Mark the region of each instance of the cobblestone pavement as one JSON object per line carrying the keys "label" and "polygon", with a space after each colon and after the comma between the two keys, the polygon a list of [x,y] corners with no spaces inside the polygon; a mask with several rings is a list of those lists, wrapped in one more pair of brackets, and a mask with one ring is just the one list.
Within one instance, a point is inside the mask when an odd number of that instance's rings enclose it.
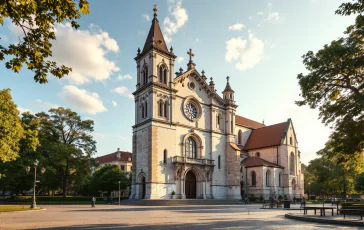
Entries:
{"label": "cobblestone pavement", "polygon": [[43,205],[47,210],[43,211],[4,213],[0,214],[0,229],[92,229],[187,229],[191,230],[196,229],[200,230],[205,229],[306,229],[327,229],[331,228],[340,229],[360,229],[357,227],[349,227],[303,222],[284,218],[284,214],[288,212],[293,213],[298,213],[301,211],[269,210],[264,210],[260,209],[261,205],[240,205],[176,206],[151,207],[135,206],[96,205],[96,208],[91,208],[87,205]]}

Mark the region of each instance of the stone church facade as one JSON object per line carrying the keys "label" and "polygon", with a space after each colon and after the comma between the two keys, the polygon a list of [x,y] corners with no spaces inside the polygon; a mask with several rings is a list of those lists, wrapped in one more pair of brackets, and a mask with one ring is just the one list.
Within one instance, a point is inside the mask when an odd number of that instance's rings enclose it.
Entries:
{"label": "stone church facade", "polygon": [[157,17],[157,9],[154,7],[154,16],[150,30],[143,49],[139,49],[135,58],[137,66],[137,83],[135,93],[135,124],[133,128],[132,171],[132,184],[131,199],[171,199],[173,191],[178,199],[240,199],[247,196],[264,197],[264,199],[286,195],[288,198],[299,197],[303,196],[303,175],[301,171],[300,154],[292,121],[289,119],[285,122],[270,126],[244,118],[236,114],[237,105],[234,91],[230,85],[228,76],[225,89],[220,97],[216,89],[212,77],[209,82],[203,71],[198,72],[192,59],[193,55],[191,48],[188,53],[190,57],[186,72],[181,68],[176,73],[174,67],[176,57],[172,48],[168,49],[161,31]]}

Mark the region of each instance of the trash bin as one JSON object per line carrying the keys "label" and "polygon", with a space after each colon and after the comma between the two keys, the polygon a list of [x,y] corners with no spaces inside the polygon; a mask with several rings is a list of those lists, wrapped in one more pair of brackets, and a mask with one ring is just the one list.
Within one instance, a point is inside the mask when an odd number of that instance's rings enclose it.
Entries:
{"label": "trash bin", "polygon": [[287,201],[283,201],[284,205],[284,208],[290,208],[290,201],[286,200]]}

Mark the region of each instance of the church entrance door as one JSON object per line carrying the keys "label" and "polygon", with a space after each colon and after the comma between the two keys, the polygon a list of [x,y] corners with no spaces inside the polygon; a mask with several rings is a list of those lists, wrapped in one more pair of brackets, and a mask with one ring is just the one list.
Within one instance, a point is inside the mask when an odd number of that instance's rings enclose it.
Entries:
{"label": "church entrance door", "polygon": [[185,185],[185,189],[186,199],[196,199],[196,177],[192,171],[190,171],[186,174]]}
{"label": "church entrance door", "polygon": [[145,199],[146,190],[146,186],[145,177],[142,177],[141,181],[142,183],[142,184],[141,188],[142,186],[141,190],[142,188],[141,196],[142,194],[141,198],[144,199]]}

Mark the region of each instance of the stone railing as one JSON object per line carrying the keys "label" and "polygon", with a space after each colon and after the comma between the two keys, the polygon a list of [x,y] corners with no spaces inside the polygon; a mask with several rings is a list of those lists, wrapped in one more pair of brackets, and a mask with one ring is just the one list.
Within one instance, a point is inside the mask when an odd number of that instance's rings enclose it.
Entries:
{"label": "stone railing", "polygon": [[173,163],[185,163],[190,164],[207,165],[214,166],[214,160],[205,159],[201,159],[186,157],[178,156],[174,156],[172,160]]}

